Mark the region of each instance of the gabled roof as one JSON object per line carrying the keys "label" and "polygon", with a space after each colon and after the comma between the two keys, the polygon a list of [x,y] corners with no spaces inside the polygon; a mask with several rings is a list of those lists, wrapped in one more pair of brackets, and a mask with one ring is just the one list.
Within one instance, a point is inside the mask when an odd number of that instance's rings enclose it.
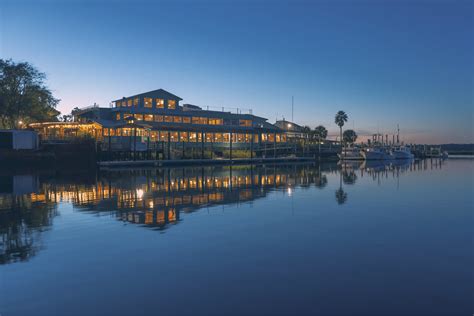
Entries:
{"label": "gabled roof", "polygon": [[113,101],[114,102],[123,100],[123,98],[131,98],[149,95],[159,94],[166,95],[171,98],[174,99],[181,100],[183,99],[163,89],[156,89],[158,90],[154,90],[138,94],[121,98]]}

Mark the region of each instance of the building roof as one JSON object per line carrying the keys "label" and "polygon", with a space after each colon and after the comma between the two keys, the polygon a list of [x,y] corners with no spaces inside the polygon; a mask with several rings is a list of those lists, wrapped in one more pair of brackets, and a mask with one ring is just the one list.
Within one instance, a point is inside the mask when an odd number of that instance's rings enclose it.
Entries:
{"label": "building roof", "polygon": [[160,94],[161,95],[165,95],[173,99],[181,100],[183,99],[165,90],[160,88],[160,89],[150,91],[134,95],[121,98],[113,101],[114,102],[123,100],[125,98],[131,98],[143,96]]}

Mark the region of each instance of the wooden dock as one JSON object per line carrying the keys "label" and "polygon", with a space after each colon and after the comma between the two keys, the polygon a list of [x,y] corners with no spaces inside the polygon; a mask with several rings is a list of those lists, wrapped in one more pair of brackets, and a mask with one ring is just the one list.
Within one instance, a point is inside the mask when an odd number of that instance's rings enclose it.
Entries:
{"label": "wooden dock", "polygon": [[277,158],[246,158],[224,159],[194,159],[184,160],[180,159],[176,160],[146,160],[124,161],[105,161],[97,162],[99,168],[104,169],[119,168],[142,167],[159,167],[178,166],[215,165],[250,164],[284,163],[303,162],[312,162],[316,159],[312,157],[279,157]]}

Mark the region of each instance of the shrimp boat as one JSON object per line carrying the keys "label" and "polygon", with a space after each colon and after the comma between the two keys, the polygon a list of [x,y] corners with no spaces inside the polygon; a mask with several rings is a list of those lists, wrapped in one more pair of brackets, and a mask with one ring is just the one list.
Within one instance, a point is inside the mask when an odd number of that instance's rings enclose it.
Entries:
{"label": "shrimp boat", "polygon": [[342,160],[362,160],[364,159],[362,155],[361,156],[361,151],[359,148],[355,147],[346,147],[348,148],[344,148],[341,153],[338,154],[338,157]]}
{"label": "shrimp boat", "polygon": [[364,160],[389,160],[393,159],[393,157],[388,149],[387,149],[383,147],[370,147],[372,148],[367,148],[362,151],[361,152],[361,156],[362,154]]}
{"label": "shrimp boat", "polygon": [[412,159],[414,158],[414,154],[411,151],[407,146],[400,146],[393,148],[391,154],[393,157],[393,159]]}

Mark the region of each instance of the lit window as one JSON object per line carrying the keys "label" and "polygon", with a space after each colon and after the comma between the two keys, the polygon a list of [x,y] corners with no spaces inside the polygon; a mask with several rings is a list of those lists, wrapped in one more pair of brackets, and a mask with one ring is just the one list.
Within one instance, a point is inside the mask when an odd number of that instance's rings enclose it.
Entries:
{"label": "lit window", "polygon": [[221,133],[216,133],[215,132],[214,137],[215,142],[222,142],[223,140],[223,134]]}
{"label": "lit window", "polygon": [[188,133],[186,132],[180,132],[180,141],[185,142],[189,141],[188,140]]}
{"label": "lit window", "polygon": [[116,107],[121,107],[121,102],[120,101],[116,101],[115,104]]}
{"label": "lit window", "polygon": [[196,142],[197,140],[197,134],[194,132],[190,132],[189,135],[189,142]]}
{"label": "lit window", "polygon": [[176,101],[174,100],[168,100],[168,109],[176,109]]}
{"label": "lit window", "polygon": [[120,120],[120,113],[116,113],[116,120]]}
{"label": "lit window", "polygon": [[139,102],[139,98],[135,98],[134,101],[134,106],[137,107]]}
{"label": "lit window", "polygon": [[183,123],[191,123],[191,118],[189,117],[183,117],[182,120]]}
{"label": "lit window", "polygon": [[134,115],[135,119],[139,120],[143,120],[143,114],[136,114]]}
{"label": "lit window", "polygon": [[164,99],[156,99],[156,108],[164,108]]}
{"label": "lit window", "polygon": [[161,115],[155,115],[154,120],[157,122],[163,122],[163,116]]}
{"label": "lit window", "polygon": [[172,122],[173,121],[173,117],[171,116],[164,116],[164,122]]}
{"label": "lit window", "polygon": [[127,102],[128,107],[131,107],[132,106],[132,102],[133,100],[132,99],[128,99]]}
{"label": "lit window", "polygon": [[178,132],[170,132],[170,141],[173,142],[177,142],[179,141],[178,136]]}
{"label": "lit window", "polygon": [[209,118],[209,125],[223,125],[223,120],[218,118]]}
{"label": "lit window", "polygon": [[239,120],[239,125],[242,126],[251,127],[252,125],[252,121],[250,120]]}
{"label": "lit window", "polygon": [[128,119],[133,117],[132,114],[128,113],[124,113],[123,116],[124,119]]}
{"label": "lit window", "polygon": [[147,108],[151,108],[152,106],[152,98],[144,98],[144,107]]}
{"label": "lit window", "polygon": [[192,123],[195,124],[199,124],[199,117],[192,117]]}
{"label": "lit window", "polygon": [[181,123],[182,121],[182,117],[178,116],[174,116],[173,118],[173,122],[177,123]]}
{"label": "lit window", "polygon": [[153,115],[149,114],[145,114],[144,116],[144,120],[147,121],[153,121]]}

